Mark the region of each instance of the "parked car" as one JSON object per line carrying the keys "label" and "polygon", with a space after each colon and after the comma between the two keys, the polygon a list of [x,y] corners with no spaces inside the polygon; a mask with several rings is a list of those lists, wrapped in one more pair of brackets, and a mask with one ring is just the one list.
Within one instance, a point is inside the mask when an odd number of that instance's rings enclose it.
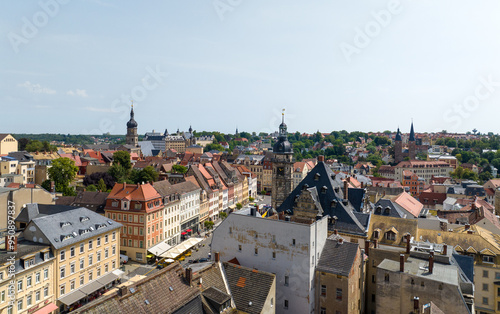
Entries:
{"label": "parked car", "polygon": [[128,262],[129,258],[128,256],[121,254],[120,255],[120,263],[125,264]]}
{"label": "parked car", "polygon": [[201,263],[210,261],[207,259],[209,258],[200,258],[199,261]]}

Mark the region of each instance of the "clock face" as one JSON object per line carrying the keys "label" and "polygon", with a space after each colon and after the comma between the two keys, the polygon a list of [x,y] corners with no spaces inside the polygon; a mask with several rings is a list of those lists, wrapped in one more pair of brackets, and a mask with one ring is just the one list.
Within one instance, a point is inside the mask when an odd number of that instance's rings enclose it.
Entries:
{"label": "clock face", "polygon": [[278,167],[277,170],[277,174],[280,175],[284,175],[284,167]]}

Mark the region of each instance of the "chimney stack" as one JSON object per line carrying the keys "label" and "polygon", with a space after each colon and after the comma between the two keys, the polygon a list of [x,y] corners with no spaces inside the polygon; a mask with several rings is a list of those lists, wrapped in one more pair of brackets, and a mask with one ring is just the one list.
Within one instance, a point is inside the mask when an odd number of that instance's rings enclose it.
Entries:
{"label": "chimney stack", "polygon": [[338,235],[338,230],[336,229],[334,229],[333,233],[334,235]]}
{"label": "chimney stack", "polygon": [[217,264],[220,260],[220,252],[215,252],[215,261]]}
{"label": "chimney stack", "polygon": [[414,297],[413,302],[414,300],[414,309],[416,313],[418,312],[419,308],[419,297]]}
{"label": "chimney stack", "polygon": [[434,252],[430,252],[429,259],[429,265],[428,269],[431,274],[433,273],[434,259]]}
{"label": "chimney stack", "polygon": [[324,162],[324,155],[320,155],[319,157],[318,155],[318,162]]}
{"label": "chimney stack", "polygon": [[449,247],[445,244],[444,243],[443,250],[443,255],[447,255],[447,247]]}
{"label": "chimney stack", "polygon": [[369,254],[370,242],[369,240],[365,240],[365,252],[368,256]]}
{"label": "chimney stack", "polygon": [[343,241],[344,239],[340,237],[338,240],[339,245],[340,244],[343,244]]}
{"label": "chimney stack", "polygon": [[470,225],[468,224],[469,223],[465,224],[465,230],[469,230],[470,229]]}
{"label": "chimney stack", "polygon": [[374,246],[374,248],[378,248],[378,240],[376,239],[373,240]]}
{"label": "chimney stack", "polygon": [[412,235],[408,234],[406,236],[406,254],[410,254],[410,240],[411,236]]}
{"label": "chimney stack", "polygon": [[122,297],[126,295],[127,295],[128,289],[127,291],[127,286],[123,286],[125,285],[118,287],[120,292],[120,296],[122,296]]}
{"label": "chimney stack", "polygon": [[405,254],[404,256],[404,254],[400,254],[400,272],[404,272]]}
{"label": "chimney stack", "polygon": [[191,286],[192,282],[192,270],[191,268],[187,268],[185,272],[185,274],[186,280],[189,286]]}
{"label": "chimney stack", "polygon": [[346,199],[347,201],[348,197],[348,182],[346,179],[344,182],[344,199]]}

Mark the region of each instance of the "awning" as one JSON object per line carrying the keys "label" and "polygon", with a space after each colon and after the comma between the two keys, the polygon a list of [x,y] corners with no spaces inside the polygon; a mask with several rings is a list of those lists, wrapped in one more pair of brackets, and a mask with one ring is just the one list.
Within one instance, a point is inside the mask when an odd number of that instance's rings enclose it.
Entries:
{"label": "awning", "polygon": [[104,286],[108,285],[109,284],[115,280],[118,279],[118,276],[112,273],[109,273],[104,276],[96,280]]}
{"label": "awning", "polygon": [[48,314],[59,308],[53,303],[50,303],[48,304],[42,308],[32,314]]}
{"label": "awning", "polygon": [[172,246],[165,242],[161,242],[147,250],[149,251],[149,252],[157,256],[169,250]]}
{"label": "awning", "polygon": [[119,269],[115,269],[112,273],[115,274],[118,278],[122,278],[121,277],[125,272]]}
{"label": "awning", "polygon": [[88,295],[91,294],[104,286],[104,285],[100,283],[97,281],[93,281],[78,290]]}
{"label": "awning", "polygon": [[203,240],[202,238],[198,238],[194,237],[186,240],[164,253],[160,255],[161,257],[170,258],[175,258],[191,248]]}
{"label": "awning", "polygon": [[150,258],[152,258],[156,255],[154,254],[149,254],[145,257]]}
{"label": "awning", "polygon": [[79,290],[77,290],[65,296],[58,299],[61,302],[68,306],[86,297],[87,295]]}
{"label": "awning", "polygon": [[181,235],[187,235],[187,232],[182,232]]}
{"label": "awning", "polygon": [[192,232],[192,229],[187,229],[186,232]]}

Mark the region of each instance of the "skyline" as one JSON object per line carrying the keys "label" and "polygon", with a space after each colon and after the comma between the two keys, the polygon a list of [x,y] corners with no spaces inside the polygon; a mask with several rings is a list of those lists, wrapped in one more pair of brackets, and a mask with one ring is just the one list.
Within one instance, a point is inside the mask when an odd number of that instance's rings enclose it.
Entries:
{"label": "skyline", "polygon": [[320,1],[313,6],[297,1],[279,1],[274,3],[218,0],[197,5],[158,2],[148,7],[135,2],[43,0],[5,3],[1,21],[2,37],[1,46],[5,62],[0,65],[2,102],[5,116],[22,118],[4,120],[0,129],[2,133],[124,134],[132,97],[139,132],[187,130],[191,124],[196,131],[218,131],[232,134],[237,126],[240,131],[275,132],[281,120],[281,109],[286,108],[286,121],[289,132],[373,131],[396,130],[398,126],[406,134],[413,119],[417,133],[445,130],[464,133],[476,128],[481,132],[500,133],[495,118],[495,106],[500,98],[500,42],[493,40],[500,29],[500,22],[495,18],[500,12],[500,3],[485,0],[480,7],[464,1],[452,2],[372,1],[361,8],[352,3]]}

